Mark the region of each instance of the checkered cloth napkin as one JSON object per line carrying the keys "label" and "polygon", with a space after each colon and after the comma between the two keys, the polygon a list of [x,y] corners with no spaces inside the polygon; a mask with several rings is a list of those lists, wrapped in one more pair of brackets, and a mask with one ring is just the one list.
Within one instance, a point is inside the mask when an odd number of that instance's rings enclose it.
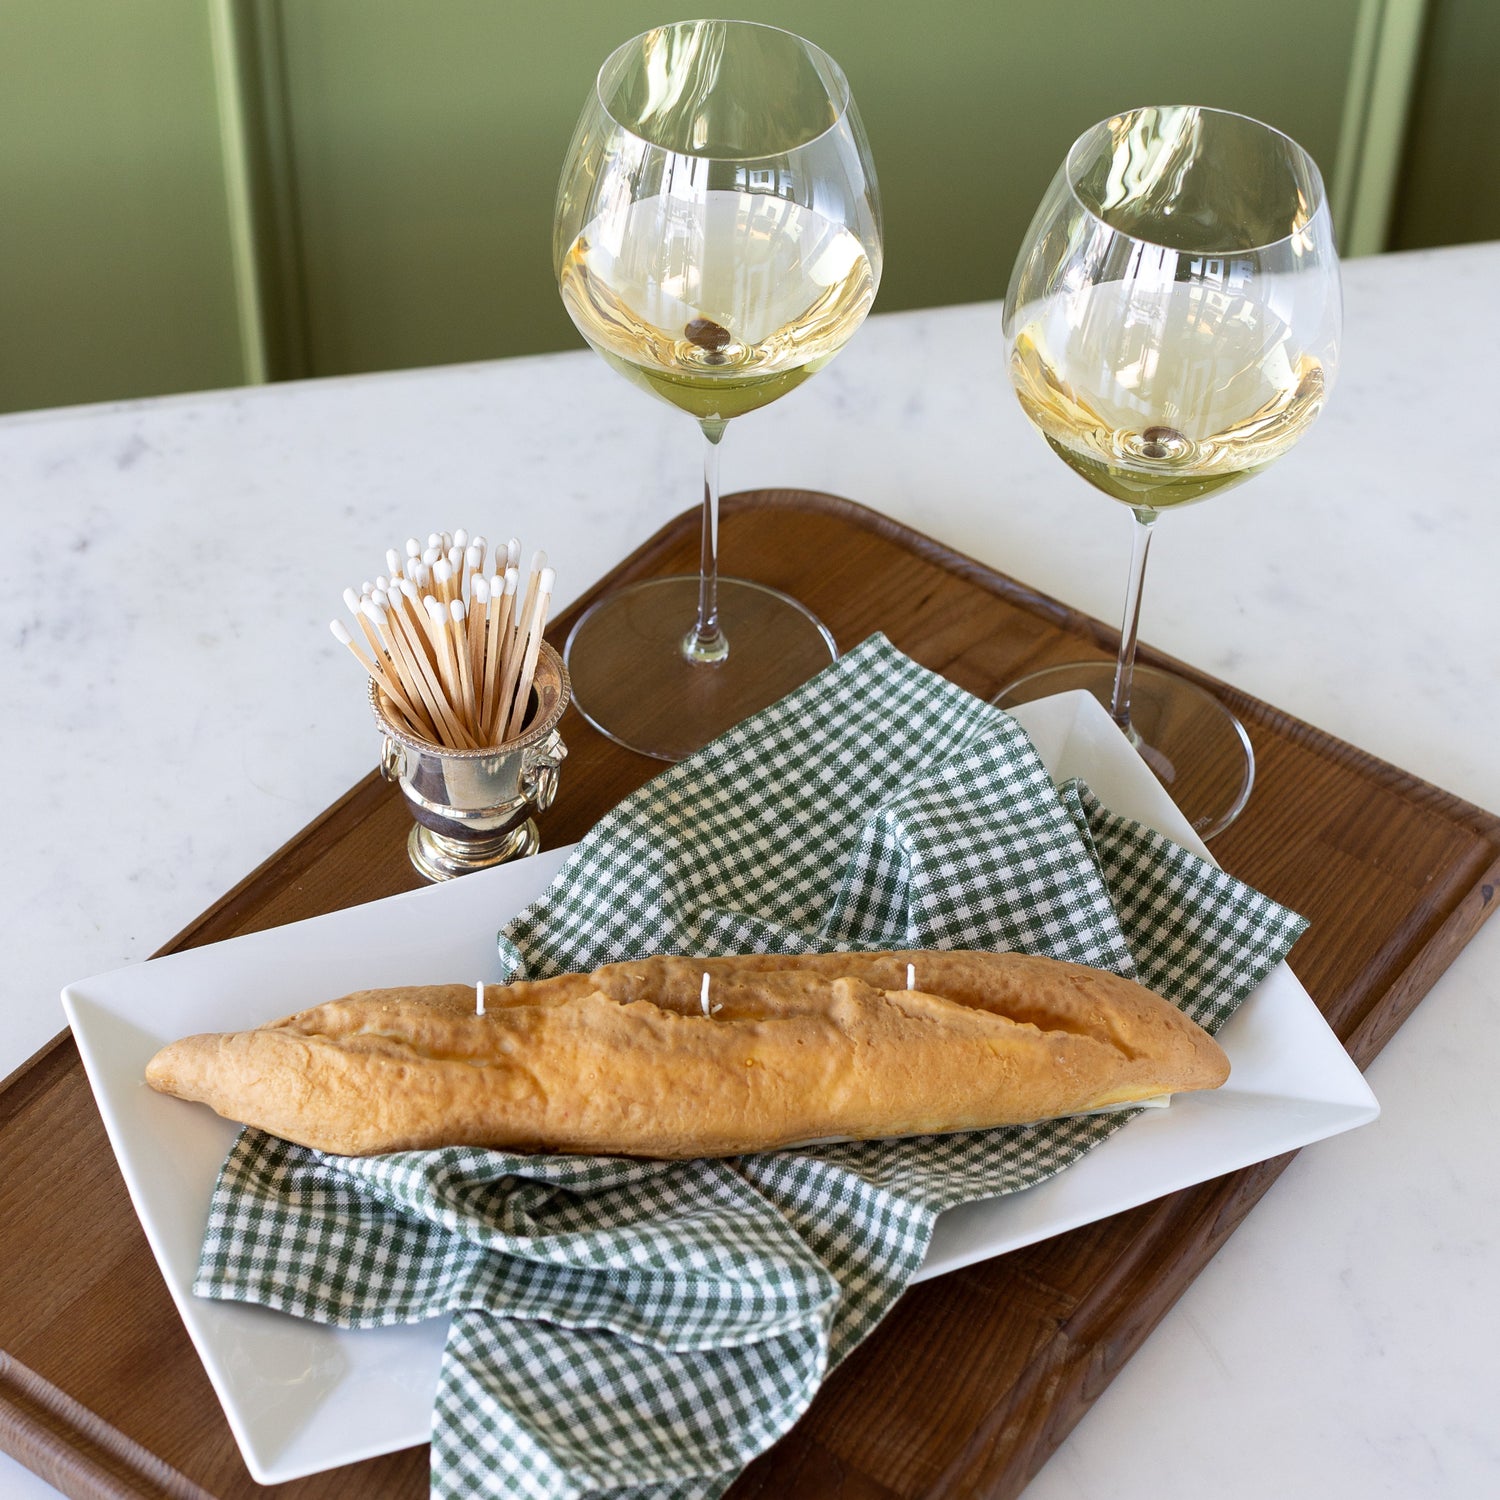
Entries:
{"label": "checkered cloth napkin", "polygon": [[[225,1166],[213,1202],[196,1291],[342,1326],[382,1325],[452,1314],[432,1424],[432,1495],[706,1500],[796,1421],[829,1371],[875,1327],[921,1264],[937,1214],[954,1204],[1011,1192],[1053,1175],[1127,1123],[1128,1111],[983,1132],[674,1163],[453,1149],[361,1159],[329,1157],[246,1130]],[[511,974],[537,978],[642,954],[902,948],[1022,949],[1136,976],[1214,1031],[1287,951],[1304,921],[1156,834],[1110,813],[1079,783],[1057,789],[1014,720],[912,662],[877,635],[800,690],[641,788],[595,826],[547,892],[499,934]]]}

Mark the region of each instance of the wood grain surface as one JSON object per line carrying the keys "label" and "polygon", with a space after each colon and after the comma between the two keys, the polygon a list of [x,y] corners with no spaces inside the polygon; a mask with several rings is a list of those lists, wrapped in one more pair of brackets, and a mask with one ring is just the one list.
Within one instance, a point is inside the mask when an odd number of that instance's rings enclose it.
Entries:
{"label": "wood grain surface", "polygon": [[[796,1429],[746,1471],[730,1493],[738,1500],[902,1500],[1015,1496],[1286,1165],[1279,1158],[914,1288],[831,1378]],[[250,1479],[132,1211],[70,1037],[63,1035],[0,1086],[0,1445],[76,1500],[419,1497],[427,1493],[425,1447],[264,1490]],[[1367,1065],[1493,908],[1500,863],[1500,820],[1198,673],[1185,673],[1229,702],[1246,722],[1258,757],[1257,785],[1247,811],[1213,846],[1224,867],[1312,920],[1290,963],[1358,1064]],[[722,548],[733,569],[808,602],[847,650],[878,628],[915,659],[983,697],[1040,664],[1113,653],[1114,631],[858,506],[826,496],[777,490],[730,497],[723,507]],[[398,794],[373,773],[161,950],[165,953],[386,896],[419,883],[404,853],[409,821]],[[541,823],[545,847],[577,840],[603,812],[662,768],[607,741],[570,710],[561,727],[569,749],[557,802]],[[694,569],[697,517],[687,514],[655,536],[548,632],[560,644],[573,617],[603,590],[625,579]]]}

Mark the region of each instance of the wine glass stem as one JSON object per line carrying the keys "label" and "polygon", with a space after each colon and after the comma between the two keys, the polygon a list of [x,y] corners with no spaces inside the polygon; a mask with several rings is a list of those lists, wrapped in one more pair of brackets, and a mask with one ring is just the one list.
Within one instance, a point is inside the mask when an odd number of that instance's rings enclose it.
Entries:
{"label": "wine glass stem", "polygon": [[1111,716],[1122,731],[1133,737],[1130,716],[1131,696],[1145,568],[1154,525],[1159,513],[1146,507],[1133,507],[1134,523],[1131,565],[1110,707]]}
{"label": "wine glass stem", "polygon": [[725,660],[729,647],[718,620],[718,574],[717,563],[720,483],[719,446],[727,427],[726,420],[703,420],[700,424],[705,439],[702,525],[701,537],[699,595],[696,623],[683,639],[682,651],[685,658],[695,663],[710,664]]}

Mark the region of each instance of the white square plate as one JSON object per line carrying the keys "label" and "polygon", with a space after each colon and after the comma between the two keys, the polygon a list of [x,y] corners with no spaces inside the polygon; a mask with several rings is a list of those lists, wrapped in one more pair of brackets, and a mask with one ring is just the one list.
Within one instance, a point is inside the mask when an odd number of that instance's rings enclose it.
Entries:
{"label": "white square plate", "polygon": [[[196,1299],[191,1290],[213,1185],[238,1127],[206,1110],[155,1094],[142,1082],[146,1061],[163,1043],[194,1032],[244,1029],[361,987],[499,978],[496,928],[541,893],[568,858],[562,849],[397,897],[150,961],[68,986],[61,998],[136,1211],[254,1479],[273,1484],[427,1441],[446,1320],[384,1330],[345,1331],[314,1325],[268,1309]],[[919,1280],[990,1257],[1368,1122],[1379,1112],[1366,1083],[1284,963],[1248,999],[1219,1036],[1233,1064],[1230,1080],[1218,1091],[1182,1096],[1167,1109],[1148,1110],[1066,1172],[1025,1192],[962,1207],[941,1216]],[[1082,775],[1105,804],[1207,855],[1176,808],[1092,697],[1074,692],[1015,711],[1057,781]]]}

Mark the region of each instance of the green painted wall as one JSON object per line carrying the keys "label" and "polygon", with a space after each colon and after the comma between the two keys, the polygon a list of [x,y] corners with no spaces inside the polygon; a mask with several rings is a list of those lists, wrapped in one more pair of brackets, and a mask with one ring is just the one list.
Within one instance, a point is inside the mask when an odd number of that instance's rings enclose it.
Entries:
{"label": "green painted wall", "polygon": [[[575,346],[579,342],[558,302],[550,267],[550,217],[561,159],[598,65],[615,44],[659,21],[703,14],[701,6],[621,0],[571,0],[565,4],[455,0],[420,6],[401,0],[300,0],[282,7],[298,216],[303,228],[311,370],[362,370]],[[1058,161],[1078,130],[1122,105],[1187,97],[1267,117],[1300,139],[1332,168],[1358,0],[1266,0],[1232,18],[1244,28],[1243,45],[1207,44],[1201,0],[1069,0],[1048,4],[891,0],[741,0],[731,13],[796,29],[827,48],[845,67],[868,130],[885,200],[887,240],[881,310],[1002,296],[1017,244]],[[1267,36],[1297,37],[1296,45],[1263,46]]]}
{"label": "green painted wall", "polygon": [[1500,238],[1500,194],[1495,191],[1500,172],[1500,5],[1494,0],[1429,0],[1428,26],[1403,159],[1403,190],[1397,201],[1388,244],[1393,250]]}
{"label": "green painted wall", "polygon": [[[555,183],[573,124],[598,64],[613,46],[650,23],[702,13],[702,6],[603,0],[0,0],[0,410],[238,383],[254,374],[261,354],[271,376],[323,375],[578,346],[551,282],[550,223]],[[1084,125],[1128,103],[1193,99],[1266,117],[1302,140],[1331,174],[1338,158],[1351,60],[1362,14],[1403,0],[1263,0],[1251,9],[1217,0],[928,0],[742,0],[729,13],[789,26],[817,40],[843,62],[868,128],[884,192],[888,236],[882,310],[998,297],[1031,212],[1067,144]],[[215,23],[239,46],[239,61],[215,67]],[[238,123],[252,146],[249,162],[222,148]]]}
{"label": "green painted wall", "polygon": [[0,0],[0,411],[236,383],[242,376],[207,10],[199,0]]}

